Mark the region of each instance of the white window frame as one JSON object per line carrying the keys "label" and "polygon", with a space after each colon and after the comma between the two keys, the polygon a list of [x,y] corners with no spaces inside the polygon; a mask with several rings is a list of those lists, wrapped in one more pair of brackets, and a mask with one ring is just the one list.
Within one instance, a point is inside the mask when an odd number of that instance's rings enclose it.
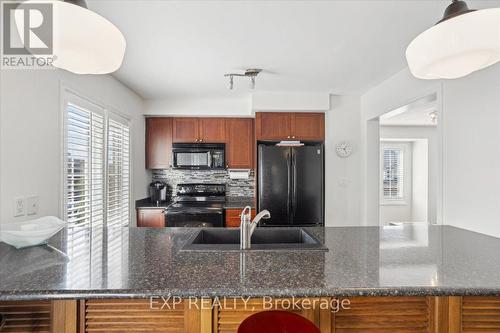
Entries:
{"label": "white window frame", "polygon": [[[88,109],[93,112],[97,112],[104,117],[104,147],[103,158],[104,164],[103,171],[104,189],[103,198],[104,216],[103,225],[107,226],[107,211],[108,181],[107,182],[108,172],[107,168],[108,162],[108,120],[111,116],[113,120],[127,124],[131,130],[131,122],[130,118],[124,115],[115,109],[106,106],[102,103],[93,100],[76,91],[76,90],[61,83],[60,88],[61,105],[62,139],[61,152],[62,178],[61,183],[62,185],[61,198],[60,202],[62,203],[61,214],[64,220],[67,220],[67,164],[66,166],[67,159],[66,155],[67,151],[67,107],[69,103],[73,103]],[[132,132],[130,130],[129,138],[129,152],[130,156],[129,161],[129,183],[128,194],[129,198],[128,227],[132,226],[134,222],[132,211],[133,176],[132,161]]]}
{"label": "white window frame", "polygon": [[[411,182],[412,176],[412,142],[406,142],[386,140],[381,140],[380,145],[380,166],[379,181],[380,205],[408,205],[411,201],[412,186]],[[384,195],[383,176],[384,166],[384,149],[400,149],[403,153],[403,193],[402,198],[393,199],[385,198]]]}

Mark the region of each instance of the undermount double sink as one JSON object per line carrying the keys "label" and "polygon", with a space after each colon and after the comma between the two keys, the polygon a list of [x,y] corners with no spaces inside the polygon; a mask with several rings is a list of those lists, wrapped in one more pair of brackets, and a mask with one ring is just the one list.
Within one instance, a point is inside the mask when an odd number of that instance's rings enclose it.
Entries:
{"label": "undermount double sink", "polygon": [[[253,233],[251,239],[251,249],[244,251],[261,250],[269,251],[284,250],[312,250],[327,251],[327,249],[321,242],[308,232],[301,228],[289,228],[285,229],[279,228],[258,228]],[[208,228],[201,229],[192,235],[187,241],[182,250],[187,251],[240,251],[240,229],[220,228]]]}

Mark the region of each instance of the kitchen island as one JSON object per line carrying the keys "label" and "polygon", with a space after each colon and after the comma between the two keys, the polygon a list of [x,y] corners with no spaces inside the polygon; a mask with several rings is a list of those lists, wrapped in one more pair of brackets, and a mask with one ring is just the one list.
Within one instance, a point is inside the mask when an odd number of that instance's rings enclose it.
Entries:
{"label": "kitchen island", "polygon": [[[53,237],[48,245],[18,250],[0,242],[0,313],[9,313],[8,309],[31,308],[40,322],[49,320],[52,330],[70,332],[116,328],[129,331],[155,329],[167,326],[178,332],[217,332],[234,331],[243,318],[255,311],[266,310],[266,306],[298,312],[315,322],[323,332],[465,332],[469,329],[489,328],[493,332],[500,330],[500,239],[448,226],[433,226],[404,224],[400,226],[315,228],[306,229],[328,247],[326,251],[274,251],[212,252],[183,251],[183,246],[197,229],[101,228],[68,228]],[[335,310],[321,307],[321,301],[332,303],[336,300],[349,300],[349,306]],[[287,307],[296,300],[319,301],[307,308],[299,301],[300,308]]]}

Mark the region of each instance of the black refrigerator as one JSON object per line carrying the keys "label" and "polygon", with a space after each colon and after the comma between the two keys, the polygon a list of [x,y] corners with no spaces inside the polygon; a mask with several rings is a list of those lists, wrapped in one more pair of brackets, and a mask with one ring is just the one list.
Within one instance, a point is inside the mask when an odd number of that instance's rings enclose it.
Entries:
{"label": "black refrigerator", "polygon": [[299,147],[280,147],[273,143],[258,143],[258,210],[268,209],[271,214],[270,219],[260,221],[261,226],[324,226],[324,145],[320,143],[307,143]]}

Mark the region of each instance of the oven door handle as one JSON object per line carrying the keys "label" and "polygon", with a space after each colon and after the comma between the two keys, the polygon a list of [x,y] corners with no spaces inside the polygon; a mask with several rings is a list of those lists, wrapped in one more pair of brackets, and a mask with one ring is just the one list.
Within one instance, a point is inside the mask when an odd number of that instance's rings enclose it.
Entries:
{"label": "oven door handle", "polygon": [[216,214],[220,215],[224,213],[222,211],[218,209],[213,209],[215,210],[197,211],[191,211],[187,210],[181,211],[174,211],[166,210],[166,215],[171,215],[184,214],[189,215],[200,214]]}
{"label": "oven door handle", "polygon": [[209,168],[213,167],[212,162],[212,156],[211,151],[208,151],[207,154],[208,163],[208,167],[211,167]]}

